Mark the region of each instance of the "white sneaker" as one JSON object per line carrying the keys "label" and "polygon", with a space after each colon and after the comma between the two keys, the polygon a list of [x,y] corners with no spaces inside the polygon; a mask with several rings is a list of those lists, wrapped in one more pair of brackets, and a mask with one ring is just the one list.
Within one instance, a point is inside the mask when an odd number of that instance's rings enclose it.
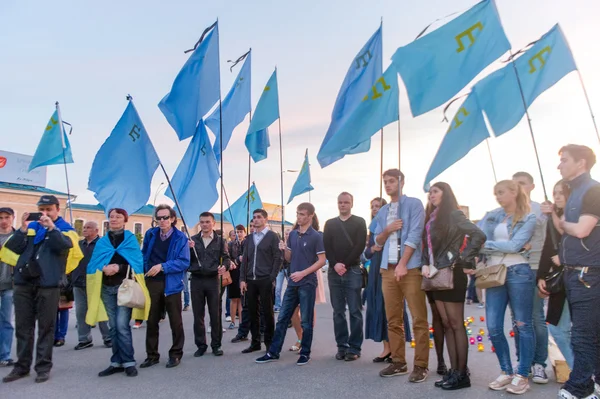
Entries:
{"label": "white sneaker", "polygon": [[525,393],[530,388],[528,378],[520,376],[521,375],[515,375],[510,385],[507,386],[506,391],[513,394],[520,395]]}
{"label": "white sneaker", "polygon": [[509,384],[511,384],[513,377],[512,375],[502,374],[499,377],[488,385],[490,389],[497,391],[505,390]]}
{"label": "white sneaker", "polygon": [[231,316],[227,316],[225,320],[227,321],[225,322],[231,322],[232,321]]}
{"label": "white sneaker", "polygon": [[558,399],[577,399],[577,397],[576,397],[566,390],[561,388],[558,394]]}
{"label": "white sneaker", "polygon": [[539,364],[534,364],[532,368],[532,372],[533,376],[532,380],[534,383],[541,384],[547,384],[549,380],[547,375],[543,366]]}

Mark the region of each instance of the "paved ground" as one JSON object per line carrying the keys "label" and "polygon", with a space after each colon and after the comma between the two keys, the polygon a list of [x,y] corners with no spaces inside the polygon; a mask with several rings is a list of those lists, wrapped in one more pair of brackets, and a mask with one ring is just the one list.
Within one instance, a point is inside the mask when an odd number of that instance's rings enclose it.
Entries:
{"label": "paved ground", "polygon": [[[432,375],[422,384],[410,384],[407,376],[384,379],[377,375],[382,366],[370,362],[379,353],[382,346],[371,341],[364,342],[362,359],[349,363],[334,360],[336,347],[333,335],[331,308],[329,304],[317,305],[317,318],[311,363],[303,367],[295,366],[297,355],[284,351],[279,362],[261,365],[255,364],[256,353],[247,355],[239,353],[248,343],[230,344],[235,332],[229,331],[224,334],[224,357],[216,358],[209,352],[202,358],[193,358],[194,349],[192,328],[193,319],[191,311],[183,313],[186,336],[185,354],[180,366],[174,369],[165,369],[170,339],[168,322],[162,323],[161,363],[149,369],[140,370],[138,378],[127,378],[122,374],[101,378],[97,377],[97,373],[108,366],[111,352],[102,346],[98,330],[94,330],[95,347],[79,352],[72,350],[77,343],[74,313],[71,317],[67,345],[54,351],[54,365],[49,382],[35,385],[33,376],[10,384],[0,384],[0,398],[30,398],[59,399],[90,397],[95,399],[127,397],[174,398],[288,398],[393,398],[398,397],[429,398],[441,395],[450,398],[491,398],[512,397],[507,392],[491,392],[486,385],[498,375],[499,369],[489,341],[484,339],[485,353],[477,352],[476,346],[470,346],[469,364],[472,374],[472,388],[454,392],[443,392],[433,386],[436,376]],[[554,398],[560,386],[552,381],[546,385],[531,384],[531,390],[524,396],[530,398]],[[141,363],[145,356],[145,328],[133,331],[137,362]],[[467,306],[466,316],[474,316],[475,322],[471,327],[474,334],[486,325],[478,319],[485,313],[474,305]],[[291,328],[286,338],[285,351],[294,343],[295,336]],[[407,347],[407,357],[411,368],[413,350]],[[436,367],[435,353],[432,349],[430,359],[432,368]],[[8,373],[9,369],[0,369],[0,378]]]}

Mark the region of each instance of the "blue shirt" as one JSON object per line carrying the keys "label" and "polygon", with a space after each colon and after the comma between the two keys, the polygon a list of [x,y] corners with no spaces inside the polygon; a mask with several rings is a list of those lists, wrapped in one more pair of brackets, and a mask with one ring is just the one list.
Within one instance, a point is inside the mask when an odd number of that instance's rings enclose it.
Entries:
{"label": "blue shirt", "polygon": [[[482,251],[484,254],[501,254],[519,253],[527,243],[531,241],[536,227],[537,219],[535,213],[530,213],[513,226],[511,215],[507,219],[507,215],[503,208],[498,209],[488,212],[478,224],[478,227],[486,234],[487,240]],[[501,222],[506,221],[510,238],[509,241],[494,241],[494,231]],[[528,258],[529,254],[523,254]]]}
{"label": "blue shirt", "polygon": [[[400,254],[402,257],[406,246],[416,249],[407,264],[407,269],[413,269],[421,266],[422,246],[422,237],[424,226],[425,214],[423,204],[419,199],[410,197],[403,195],[400,200],[400,217],[403,221],[403,227],[400,236]],[[370,228],[376,236],[382,233],[387,226],[387,219],[390,208],[390,203],[380,209],[372,223]],[[381,269],[387,269],[390,249],[389,240],[387,240],[382,251],[382,259]]]}
{"label": "blue shirt", "polygon": [[[304,233],[300,234],[298,230],[291,231],[288,240],[288,248],[291,252],[290,274],[307,269],[317,262],[319,254],[324,254],[325,252],[322,234],[318,232],[311,227]],[[302,286],[308,284],[317,287],[317,278],[316,273],[312,273],[296,283],[289,278],[288,286]]]}

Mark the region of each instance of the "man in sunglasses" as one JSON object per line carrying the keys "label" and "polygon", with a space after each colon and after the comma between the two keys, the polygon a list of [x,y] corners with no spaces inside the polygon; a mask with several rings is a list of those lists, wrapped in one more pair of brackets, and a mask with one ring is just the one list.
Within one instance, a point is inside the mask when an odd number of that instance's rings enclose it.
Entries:
{"label": "man in sunglasses", "polygon": [[183,281],[190,263],[190,251],[185,234],[175,227],[177,223],[177,216],[175,210],[167,205],[159,205],[155,210],[155,218],[157,226],[150,229],[145,234],[142,251],[144,260],[144,270],[151,303],[150,311],[147,322],[146,345],[147,358],[139,367],[147,368],[159,363],[159,323],[162,317],[163,309],[167,312],[172,333],[173,342],[169,352],[169,359],[165,367],[170,368],[178,366],[183,355],[184,335],[182,316],[182,293],[184,286]]}

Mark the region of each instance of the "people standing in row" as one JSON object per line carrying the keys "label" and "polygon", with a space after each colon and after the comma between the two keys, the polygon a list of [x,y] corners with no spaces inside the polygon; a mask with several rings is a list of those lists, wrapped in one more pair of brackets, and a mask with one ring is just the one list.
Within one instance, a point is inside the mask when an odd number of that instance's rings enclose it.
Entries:
{"label": "people standing in row", "polygon": [[262,209],[253,210],[253,224],[255,232],[249,236],[243,252],[240,280],[240,286],[248,305],[252,340],[250,346],[242,351],[242,353],[250,353],[261,350],[260,315],[264,317],[264,341],[267,351],[273,341],[274,328],[273,293],[275,281],[281,267],[282,261],[281,252],[279,248],[279,236],[267,227],[268,215],[266,211]]}
{"label": "people standing in row", "polygon": [[[360,256],[363,251],[367,236],[365,219],[352,215],[353,197],[350,193],[344,192],[339,195],[337,200],[339,216],[326,222],[323,234],[323,238],[327,260],[329,261],[328,279],[331,303],[333,308],[333,320],[335,337],[338,349],[335,358],[339,360],[353,361],[360,357],[363,338],[363,316],[361,310],[361,294],[363,278]],[[350,319],[350,333],[346,317],[346,307],[348,308]]]}
{"label": "people standing in row", "polygon": [[231,318],[229,329],[235,329],[235,318],[239,318],[241,324],[242,308],[241,300],[240,275],[243,256],[243,244],[246,237],[246,229],[242,224],[236,226],[234,239],[228,243],[228,248],[231,261],[230,273],[233,283],[227,286],[227,298],[230,302]]}
{"label": "people standing in row", "polygon": [[421,241],[425,216],[422,202],[418,199],[403,195],[404,175],[399,169],[391,169],[383,173],[383,181],[386,193],[391,197],[391,203],[382,207],[375,219],[375,244],[382,249],[381,273],[386,315],[388,319],[388,331],[393,363],[380,372],[381,377],[390,377],[409,373],[405,357],[406,347],[403,325],[404,311],[403,301],[406,298],[413,321],[413,330],[415,341],[414,367],[408,381],[416,383],[422,382],[427,378],[429,357],[429,329],[425,293],[421,289]]}
{"label": "people standing in row", "polygon": [[[12,323],[13,305],[13,267],[0,259],[0,367],[8,367],[14,365],[14,361],[11,357],[11,353],[14,331],[14,327]],[[13,228],[14,218],[14,209],[7,207],[2,207],[0,210],[0,249],[4,246],[7,241],[14,233],[15,229]]]}
{"label": "people standing in row", "polygon": [[162,204],[155,208],[154,217],[158,225],[148,230],[144,236],[142,252],[144,259],[144,271],[151,302],[150,312],[147,320],[146,341],[146,349],[147,357],[139,368],[147,368],[159,363],[160,356],[159,349],[159,324],[162,317],[163,309],[165,309],[168,316],[172,335],[172,345],[169,351],[169,359],[165,367],[170,368],[178,366],[183,355],[183,348],[185,340],[182,316],[182,293],[187,270],[190,263],[190,251],[187,238],[183,232],[176,228],[177,222],[177,215],[174,209],[168,205]]}
{"label": "people standing in row", "polygon": [[230,260],[225,240],[214,231],[215,219],[213,214],[209,212],[203,212],[200,216],[199,221],[201,232],[191,237],[189,244],[191,251],[191,262],[189,270],[191,274],[191,284],[190,288],[194,318],[194,329],[195,343],[198,349],[194,354],[196,358],[204,355],[208,347],[206,339],[205,318],[205,306],[208,305],[211,329],[211,346],[214,356],[222,356],[221,342],[223,334],[221,316],[222,312],[221,295],[221,281],[220,276],[229,270]]}

